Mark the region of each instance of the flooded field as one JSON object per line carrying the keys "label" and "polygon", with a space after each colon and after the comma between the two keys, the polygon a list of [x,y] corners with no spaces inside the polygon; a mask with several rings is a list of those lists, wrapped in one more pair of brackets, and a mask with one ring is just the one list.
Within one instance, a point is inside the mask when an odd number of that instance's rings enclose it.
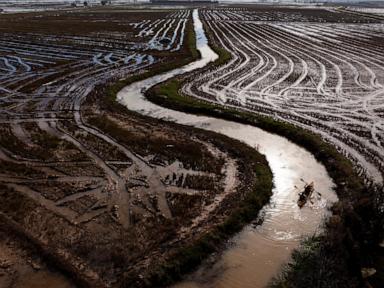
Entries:
{"label": "flooded field", "polygon": [[[285,138],[250,125],[172,110],[152,103],[143,95],[152,87],[175,77],[183,83],[178,92],[187,98],[269,117],[312,131],[350,159],[366,184],[383,183],[384,146],[384,58],[381,47],[384,43],[383,21],[378,14],[360,13],[335,7],[247,5],[208,7],[98,7],[62,10],[25,12],[16,17],[10,13],[0,15],[0,219],[0,287],[59,287],[161,287],[183,276],[183,280],[171,287],[221,287],[265,287],[289,260],[292,252],[304,237],[323,231],[325,221],[331,214],[329,208],[338,201],[337,187],[324,166],[308,151]],[[253,203],[253,211],[259,212],[242,231],[227,241],[220,231],[244,204],[256,187],[263,191]],[[210,257],[195,246],[211,234],[221,238]],[[314,185],[313,195],[302,209],[298,207],[298,194],[312,181]],[[222,50],[230,56],[219,65],[212,64],[222,56]],[[176,266],[184,260],[188,268]],[[192,268],[198,268],[191,274],[183,275]]]}
{"label": "flooded field", "polygon": [[[205,9],[200,13],[213,43],[231,52],[231,60],[224,65],[200,71],[189,76],[181,90],[184,95],[257,114],[266,115],[304,128],[319,134],[354,162],[360,174],[366,181],[381,184],[383,179],[383,157],[384,131],[382,126],[383,118],[383,84],[382,47],[384,36],[382,28],[382,20],[368,15],[344,14],[339,10],[279,8],[253,9],[239,7],[222,9]],[[203,264],[201,268],[174,287],[265,287],[289,258],[300,237],[318,231],[319,222],[314,220],[324,206],[326,197],[319,197],[321,204],[313,205],[309,213],[296,208],[294,187],[300,187],[299,179],[315,179],[313,175],[305,175],[305,171],[312,170],[315,165],[309,162],[297,154],[284,165],[283,154],[290,155],[285,145],[277,158],[280,165],[286,169],[296,162],[300,167],[294,167],[296,182],[280,181],[290,174],[280,175],[264,146],[269,148],[283,141],[272,141],[266,144],[260,144],[260,139],[269,139],[264,135],[253,142],[250,136],[257,134],[237,127],[226,135],[239,138],[266,154],[275,177],[275,187],[271,205],[263,209],[267,220],[260,226],[249,226],[229,243],[226,251]],[[324,182],[317,178],[313,183],[319,183],[323,194]],[[306,227],[305,223],[315,224]],[[244,130],[244,137],[239,136]]]}
{"label": "flooded field", "polygon": [[338,10],[312,9],[266,9],[265,13],[259,9],[231,8],[231,9],[202,10],[202,17],[212,36],[213,41],[231,53],[232,59],[227,64],[212,71],[207,71],[193,76],[193,80],[182,89],[185,94],[209,101],[273,117],[299,126],[319,134],[327,141],[333,144],[360,167],[360,173],[375,182],[382,183],[384,131],[383,124],[384,72],[382,47],[384,39],[384,33],[382,21],[366,16],[344,13]]}
{"label": "flooded field", "polygon": [[[238,180],[244,177],[252,184],[256,178],[244,157],[231,151],[232,147],[224,139],[211,139],[207,134],[128,113],[106,99],[110,87],[119,80],[142,74],[168,63],[188,62],[192,57],[185,42],[192,30],[191,11],[187,9],[143,11],[104,9],[25,13],[21,18],[7,14],[0,18],[0,101],[1,107],[0,150],[1,172],[0,178],[1,224],[15,229],[39,249],[78,282],[96,287],[117,286],[127,278],[134,279],[149,271],[180,246],[187,244],[211,227],[213,221],[223,221],[237,201],[229,202],[228,197],[241,196],[248,188]],[[49,273],[43,269],[33,269],[27,274],[28,260],[21,254],[27,268],[5,255],[0,256],[7,264],[2,272],[5,287],[30,287],[50,282]],[[53,278],[51,287],[59,287],[60,275]],[[163,247],[174,245],[165,252]],[[21,246],[21,252],[30,250]],[[241,172],[248,171],[248,177]],[[68,287],[64,280],[62,287]],[[227,206],[228,212],[221,210]]]}

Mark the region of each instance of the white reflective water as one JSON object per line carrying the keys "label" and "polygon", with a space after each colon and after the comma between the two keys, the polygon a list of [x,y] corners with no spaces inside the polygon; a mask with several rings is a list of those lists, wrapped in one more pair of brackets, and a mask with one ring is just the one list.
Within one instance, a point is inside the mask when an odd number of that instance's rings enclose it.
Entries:
{"label": "white reflective water", "polygon": [[[201,54],[201,59],[178,69],[138,82],[126,87],[118,93],[117,100],[131,110],[150,116],[223,134],[257,148],[262,153],[266,156],[274,176],[274,189],[270,204],[265,207],[262,212],[265,219],[262,225],[255,227],[250,225],[232,239],[231,244],[222,254],[213,266],[208,264],[202,265],[198,271],[188,276],[186,280],[174,287],[250,287],[254,288],[265,286],[268,282],[279,270],[280,266],[288,260],[291,250],[296,247],[303,236],[315,233],[327,213],[326,206],[338,200],[333,190],[334,184],[323,166],[315,160],[312,154],[284,138],[252,126],[209,117],[193,115],[164,108],[154,104],[145,99],[143,92],[152,86],[178,75],[203,67],[218,57],[210,48],[198,15],[198,11],[194,9],[193,16],[197,44],[197,48]],[[321,193],[313,203],[299,209],[296,203],[299,191],[304,185],[303,180],[307,182],[314,181],[317,192]]]}

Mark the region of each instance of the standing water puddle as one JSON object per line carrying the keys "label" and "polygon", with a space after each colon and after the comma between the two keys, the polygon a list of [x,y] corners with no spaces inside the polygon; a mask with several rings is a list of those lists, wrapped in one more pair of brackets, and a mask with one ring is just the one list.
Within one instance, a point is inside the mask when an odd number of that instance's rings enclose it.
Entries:
{"label": "standing water puddle", "polygon": [[[312,154],[282,137],[264,131],[255,127],[210,117],[199,116],[171,110],[156,105],[145,99],[143,92],[152,86],[178,75],[203,67],[218,57],[209,46],[197,10],[193,10],[193,17],[197,48],[201,54],[201,59],[185,66],[147,79],[128,86],[118,93],[117,99],[129,109],[154,118],[164,119],[178,123],[220,133],[255,147],[266,156],[274,176],[274,184],[273,195],[269,204],[262,211],[265,219],[262,225],[254,227],[250,225],[231,240],[231,244],[222,254],[213,266],[202,265],[198,271],[187,277],[185,281],[174,286],[176,287],[249,287],[256,288],[265,286],[268,282],[279,270],[282,264],[288,261],[292,249],[298,246],[300,239],[317,231],[327,213],[326,207],[338,200],[333,190],[334,185],[323,166],[315,160]],[[322,194],[314,202],[301,209],[297,207],[298,192],[305,186],[303,181],[314,182],[316,191]]]}

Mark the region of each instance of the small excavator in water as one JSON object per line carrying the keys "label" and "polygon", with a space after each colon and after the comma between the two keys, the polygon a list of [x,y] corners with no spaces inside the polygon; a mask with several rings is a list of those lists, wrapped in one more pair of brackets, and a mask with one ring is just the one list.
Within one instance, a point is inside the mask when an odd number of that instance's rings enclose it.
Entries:
{"label": "small excavator in water", "polygon": [[299,193],[299,198],[297,202],[298,206],[301,208],[306,204],[308,200],[312,202],[311,198],[314,191],[314,182],[312,182],[308,184],[305,184],[304,189],[303,191]]}

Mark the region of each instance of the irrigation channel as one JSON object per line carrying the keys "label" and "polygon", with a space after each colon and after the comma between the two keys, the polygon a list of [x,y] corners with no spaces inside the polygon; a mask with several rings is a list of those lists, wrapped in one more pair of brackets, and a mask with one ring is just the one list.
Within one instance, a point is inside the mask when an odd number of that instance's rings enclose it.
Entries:
{"label": "irrigation channel", "polygon": [[[118,93],[117,99],[129,109],[151,117],[164,119],[178,123],[216,132],[244,142],[249,145],[256,148],[266,156],[274,176],[274,186],[273,195],[269,204],[261,211],[261,216],[265,219],[261,225],[250,225],[246,227],[228,243],[228,247],[212,265],[208,261],[181,283],[176,284],[175,287],[254,287],[264,287],[269,281],[289,259],[292,249],[298,246],[300,240],[306,235],[310,235],[318,231],[331,203],[338,200],[333,189],[334,184],[323,166],[306,150],[277,135],[266,132],[256,127],[204,116],[197,116],[160,107],[146,100],[143,93],[152,86],[178,75],[192,71],[203,67],[218,57],[209,46],[203,27],[198,14],[198,10],[194,10],[193,17],[197,48],[201,54],[201,59],[180,68],[135,83],[126,87]],[[296,203],[299,191],[304,185],[303,181],[315,183],[315,188],[318,193],[314,203],[299,209]]]}

